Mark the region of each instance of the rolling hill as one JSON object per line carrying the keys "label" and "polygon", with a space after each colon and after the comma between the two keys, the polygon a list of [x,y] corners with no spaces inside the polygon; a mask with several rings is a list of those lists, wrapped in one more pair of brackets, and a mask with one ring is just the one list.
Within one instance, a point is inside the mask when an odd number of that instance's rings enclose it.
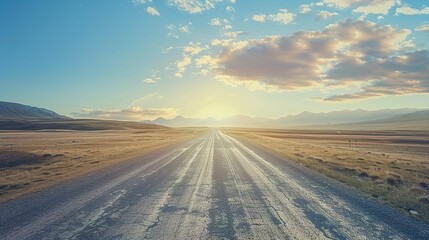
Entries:
{"label": "rolling hill", "polygon": [[167,127],[157,125],[126,121],[103,120],[85,119],[74,119],[57,114],[53,111],[42,108],[34,107],[16,103],[4,102],[0,102],[0,130],[86,130],[84,131],[93,130],[115,130],[136,129],[140,130],[153,129],[167,129]]}
{"label": "rolling hill", "polygon": [[148,124],[136,122],[122,121],[106,120],[84,119],[51,119],[53,120],[45,119],[0,119],[0,130],[76,130],[83,131],[106,130],[136,130],[159,129],[168,129],[168,127],[152,124]]}
{"label": "rolling hill", "polygon": [[67,117],[58,114],[50,110],[45,109],[16,103],[6,102],[0,101],[0,118],[5,119],[67,119]]}

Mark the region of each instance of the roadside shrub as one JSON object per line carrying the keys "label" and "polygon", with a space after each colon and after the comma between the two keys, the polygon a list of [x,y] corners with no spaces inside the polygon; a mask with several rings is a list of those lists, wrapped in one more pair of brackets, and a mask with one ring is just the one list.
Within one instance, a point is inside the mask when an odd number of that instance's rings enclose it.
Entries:
{"label": "roadside shrub", "polygon": [[17,166],[29,164],[33,164],[41,162],[43,160],[42,157],[36,154],[26,152],[18,151],[6,151],[4,152],[0,152],[0,168],[14,167]]}
{"label": "roadside shrub", "polygon": [[358,176],[361,177],[369,177],[369,175],[366,171],[362,171],[361,174],[360,172]]}
{"label": "roadside shrub", "polygon": [[390,177],[386,179],[387,184],[398,187],[402,182],[401,179],[397,178]]}
{"label": "roadside shrub", "polygon": [[418,198],[418,201],[421,203],[425,204],[429,204],[429,197],[427,196],[422,196]]}

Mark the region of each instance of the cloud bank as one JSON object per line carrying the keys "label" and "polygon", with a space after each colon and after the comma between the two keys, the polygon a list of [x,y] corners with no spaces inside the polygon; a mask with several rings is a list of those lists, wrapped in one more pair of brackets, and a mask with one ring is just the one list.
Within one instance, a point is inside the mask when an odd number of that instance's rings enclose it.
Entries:
{"label": "cloud bank", "polygon": [[412,49],[413,45],[407,38],[411,31],[407,29],[398,30],[389,25],[381,26],[369,21],[357,20],[344,20],[335,24],[329,25],[323,31],[309,32],[302,31],[289,36],[268,36],[261,39],[243,41],[221,40],[211,43],[223,47],[221,54],[214,56],[207,56],[199,62],[199,66],[205,66],[216,74],[216,78],[230,85],[244,85],[253,90],[258,89],[269,91],[298,90],[306,88],[328,87],[358,89],[356,93],[331,96],[326,97],[325,101],[340,101],[388,95],[399,95],[429,92],[429,51]]}

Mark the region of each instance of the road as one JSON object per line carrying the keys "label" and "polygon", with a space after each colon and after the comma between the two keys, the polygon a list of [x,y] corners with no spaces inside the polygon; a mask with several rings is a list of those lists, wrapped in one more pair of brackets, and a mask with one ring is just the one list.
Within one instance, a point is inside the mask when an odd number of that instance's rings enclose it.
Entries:
{"label": "road", "polygon": [[118,165],[0,205],[0,239],[429,239],[429,226],[366,198],[349,188],[309,170],[297,164],[241,142],[215,129],[206,134],[179,145],[168,147]]}

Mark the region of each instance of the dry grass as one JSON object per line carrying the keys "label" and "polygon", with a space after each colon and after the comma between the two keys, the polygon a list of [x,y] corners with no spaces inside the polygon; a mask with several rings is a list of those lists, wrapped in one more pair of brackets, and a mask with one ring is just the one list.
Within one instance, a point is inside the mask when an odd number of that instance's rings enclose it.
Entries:
{"label": "dry grass", "polygon": [[202,133],[206,129],[186,128],[184,129],[157,129],[110,131],[54,131],[48,132],[26,131],[0,131],[0,202],[16,198],[26,193],[40,190],[66,180],[86,174],[162,147],[188,139]]}
{"label": "dry grass", "polygon": [[429,222],[429,131],[373,131],[369,132],[361,131],[315,131],[295,130],[227,129],[226,132],[245,141],[259,145],[281,154],[289,159],[293,160],[330,177],[336,179],[356,188],[363,193],[380,201],[408,212],[413,209],[420,214],[413,217]]}

